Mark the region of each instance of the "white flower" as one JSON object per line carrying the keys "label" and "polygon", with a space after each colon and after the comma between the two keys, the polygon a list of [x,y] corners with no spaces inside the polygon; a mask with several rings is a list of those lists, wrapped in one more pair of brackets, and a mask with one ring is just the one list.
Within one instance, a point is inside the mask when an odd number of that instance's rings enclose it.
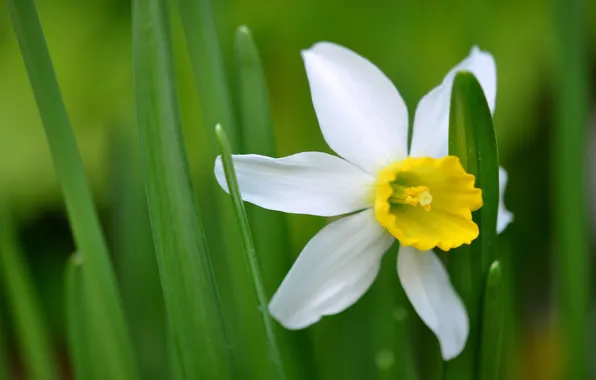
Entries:
{"label": "white flower", "polygon": [[[408,111],[399,93],[388,78],[373,64],[350,50],[324,41],[303,52],[314,106],[325,140],[340,157],[318,152],[306,152],[278,159],[255,155],[234,155],[234,163],[243,199],[265,208],[291,213],[330,216],[347,215],[327,225],[307,244],[272,299],[268,309],[285,328],[300,329],[315,323],[323,316],[341,312],[358,300],[372,284],[378,273],[382,257],[397,238],[400,242],[397,264],[398,276],[413,307],[427,326],[437,335],[445,361],[455,357],[463,350],[469,331],[466,309],[450,282],[447,271],[432,249],[438,247],[445,250],[469,243],[478,236],[478,228],[471,218],[471,212],[482,206],[481,190],[474,188],[474,177],[464,171],[456,157],[448,156],[448,126],[452,83],[456,72],[462,70],[471,71],[481,83],[492,113],[495,105],[496,87],[496,67],[491,55],[474,47],[469,56],[449,72],[441,84],[423,97],[416,110],[411,148],[408,153]],[[498,230],[502,231],[513,217],[505,208],[500,198]],[[215,174],[220,185],[228,191],[220,157],[215,163]],[[500,170],[501,194],[505,188],[506,172]]]}

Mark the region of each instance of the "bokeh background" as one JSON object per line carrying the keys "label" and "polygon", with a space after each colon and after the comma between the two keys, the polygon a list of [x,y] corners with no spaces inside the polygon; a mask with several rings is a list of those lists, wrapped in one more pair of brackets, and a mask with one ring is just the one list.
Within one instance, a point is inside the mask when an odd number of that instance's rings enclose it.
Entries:
{"label": "bokeh background", "polygon": [[[299,51],[323,39],[345,45],[376,63],[396,84],[410,111],[410,120],[418,100],[441,81],[446,72],[467,55],[473,44],[492,53],[497,63],[498,87],[495,120],[501,164],[510,172],[506,203],[516,218],[499,240],[506,257],[507,296],[503,378],[511,379],[548,379],[554,377],[560,365],[553,267],[553,240],[552,175],[556,157],[552,155],[553,105],[556,99],[555,72],[555,9],[543,0],[477,2],[472,0],[436,2],[308,0],[294,1],[252,0],[213,1],[214,14],[232,89],[234,84],[233,39],[237,25],[248,24],[259,48],[269,85],[278,156],[313,150],[330,151],[319,132]],[[139,162],[133,88],[130,3],[122,0],[38,0],[36,4],[114,260],[144,375],[148,379],[165,379],[167,368],[163,308]],[[25,253],[64,374],[68,379],[68,361],[65,354],[63,291],[63,274],[67,259],[75,250],[44,133],[5,5],[0,8],[0,195],[7,200]],[[310,368],[305,369],[304,379],[320,372],[320,378],[375,378],[383,366],[399,365],[401,358],[383,347],[382,332],[372,330],[371,313],[387,313],[399,320],[407,319],[407,332],[414,344],[414,355],[423,378],[434,378],[436,358],[425,357],[426,348],[437,345],[405,303],[385,308],[378,294],[398,285],[395,275],[395,256],[388,253],[381,277],[370,293],[344,314],[327,318],[299,336]],[[214,178],[207,140],[178,15],[171,12],[178,84],[187,145],[193,175],[208,234],[213,232],[209,222]],[[590,155],[596,163],[596,4],[589,0],[586,59],[590,75]],[[325,221],[315,217],[287,216],[290,240],[286,268]],[[0,296],[0,325],[6,336],[15,378],[20,378],[21,366],[4,297]],[[596,194],[596,165],[586,176],[590,195]],[[266,283],[270,295],[283,276],[283,270]],[[596,221],[594,199],[588,200],[592,221]],[[260,256],[264,270],[268,268],[267,257]],[[230,236],[238,232],[230,226]]]}

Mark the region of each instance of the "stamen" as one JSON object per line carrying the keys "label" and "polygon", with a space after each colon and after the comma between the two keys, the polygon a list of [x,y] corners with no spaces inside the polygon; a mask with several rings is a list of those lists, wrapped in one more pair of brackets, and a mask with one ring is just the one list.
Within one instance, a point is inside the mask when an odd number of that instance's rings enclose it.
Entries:
{"label": "stamen", "polygon": [[393,193],[389,199],[390,203],[409,205],[415,207],[420,206],[427,211],[431,211],[431,205],[433,198],[427,186],[419,186],[407,187],[394,183],[392,185]]}

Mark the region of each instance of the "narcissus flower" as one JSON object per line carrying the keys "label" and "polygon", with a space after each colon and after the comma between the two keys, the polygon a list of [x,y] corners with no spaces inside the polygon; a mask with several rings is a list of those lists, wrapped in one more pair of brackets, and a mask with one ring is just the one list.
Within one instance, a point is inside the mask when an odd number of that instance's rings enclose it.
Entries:
{"label": "narcissus flower", "polygon": [[[479,235],[478,227],[472,220],[472,212],[482,206],[482,191],[474,187],[475,177],[465,172],[458,158],[448,155],[448,129],[451,92],[454,75],[461,70],[472,72],[480,82],[491,110],[494,111],[496,92],[496,67],[491,55],[474,47],[469,56],[448,73],[442,83],[422,98],[415,112],[411,146],[408,151],[408,111],[399,93],[392,83],[375,65],[350,50],[324,41],[302,53],[310,86],[313,103],[324,138],[339,157],[320,152],[306,152],[278,159],[256,155],[235,155],[233,159],[243,199],[265,208],[291,213],[342,217],[326,226],[307,244],[268,305],[271,313],[285,328],[300,329],[315,323],[323,316],[341,312],[358,300],[372,284],[379,271],[382,257],[397,239],[400,244],[397,260],[397,272],[403,287],[416,312],[438,338],[444,359],[451,359],[462,351],[468,336],[469,324],[465,307],[453,287],[442,263],[432,250],[436,248],[446,250],[470,243]],[[513,218],[500,200],[498,226],[500,233]],[[228,191],[220,157],[215,163],[215,174],[220,185]],[[501,170],[501,193],[505,187],[506,173]]]}

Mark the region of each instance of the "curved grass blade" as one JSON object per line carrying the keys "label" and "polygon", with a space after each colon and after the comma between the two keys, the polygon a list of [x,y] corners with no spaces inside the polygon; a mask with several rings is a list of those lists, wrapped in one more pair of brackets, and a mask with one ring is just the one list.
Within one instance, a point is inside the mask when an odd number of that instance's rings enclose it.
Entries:
{"label": "curved grass blade", "polygon": [[456,75],[453,85],[450,113],[449,148],[450,155],[458,156],[467,172],[476,176],[476,187],[481,188],[483,193],[483,205],[481,209],[473,213],[473,219],[478,224],[480,231],[479,237],[470,245],[449,252],[449,270],[452,282],[465,303],[470,321],[470,333],[465,350],[459,357],[447,363],[445,367],[445,378],[451,380],[477,380],[477,367],[480,342],[482,301],[484,286],[490,265],[496,258],[496,224],[498,205],[498,154],[492,117],[482,88],[473,74],[468,72],[461,72]]}
{"label": "curved grass blade", "polygon": [[480,366],[478,379],[482,380],[499,380],[499,369],[500,365],[503,321],[502,292],[502,278],[500,265],[499,261],[495,261],[491,266],[489,272],[484,295],[484,301],[482,323],[481,348]]}
{"label": "curved grass blade", "polygon": [[286,378],[281,357],[273,329],[273,324],[268,309],[268,305],[267,298],[259,267],[259,263],[253,242],[247,216],[240,193],[233,163],[230,144],[221,125],[216,125],[216,132],[222,156],[222,160],[226,178],[239,228],[241,233],[246,262],[251,275],[255,294],[259,304],[267,337],[269,349],[269,356],[274,367],[277,378],[281,380]]}
{"label": "curved grass blade", "polygon": [[228,85],[223,58],[220,50],[219,41],[213,18],[211,0],[179,0],[180,13],[196,85],[199,94],[204,123],[214,149],[218,144],[212,128],[219,123],[226,126],[231,147],[235,151],[239,151],[240,136],[233,110],[233,104]]}
{"label": "curved grass blade", "polygon": [[593,355],[593,351],[588,342],[590,326],[590,302],[593,285],[590,279],[590,256],[588,220],[588,204],[593,194],[588,194],[587,176],[588,170],[587,153],[588,145],[589,79],[587,30],[589,9],[594,2],[579,0],[566,1],[560,0],[554,2],[556,34],[555,43],[557,61],[556,84],[556,124],[554,130],[554,169],[554,223],[553,230],[557,232],[554,267],[557,284],[557,302],[560,330],[562,334],[561,348],[562,352],[563,372],[559,375],[561,379],[589,379],[589,360]]}
{"label": "curved grass blade", "polygon": [[116,272],[120,281],[120,285],[125,311],[129,321],[140,322],[129,324],[133,343],[140,364],[139,369],[143,380],[160,380],[168,378],[168,368],[169,360],[162,360],[167,357],[168,346],[166,342],[166,326],[163,296],[157,264],[148,212],[139,151],[137,130],[129,128],[117,128],[110,137],[110,197],[116,201],[110,222],[110,234],[112,238]]}
{"label": "curved grass blade", "polygon": [[89,315],[86,310],[84,301],[85,293],[84,291],[85,287],[82,270],[83,262],[83,256],[77,253],[70,257],[67,263],[65,279],[66,329],[67,327],[67,340],[71,363],[74,373],[76,379],[82,379],[97,380],[93,367],[93,365],[99,365],[98,361],[93,359],[100,356],[92,354],[93,346],[89,344],[86,338],[88,335],[88,319]]}
{"label": "curved grass blade", "polygon": [[[236,32],[235,52],[238,88],[238,102],[240,111],[241,143],[246,152],[273,157],[277,156],[274,132],[270,109],[267,83],[259,54],[248,26],[239,26]],[[261,264],[265,293],[268,297],[272,296],[284,277],[291,264],[288,226],[284,213],[264,209],[247,203],[245,205],[257,253]],[[308,331],[288,331],[278,326],[274,326],[286,372],[300,379],[309,376],[308,371],[314,370],[314,360]]]}
{"label": "curved grass blade", "polygon": [[50,339],[40,307],[29,270],[24,259],[8,216],[0,208],[0,281],[7,299],[9,311],[14,325],[19,349],[25,364],[25,370],[31,380],[58,380],[56,361],[52,354]]}
{"label": "curved grass blade", "polygon": [[8,0],[8,8],[49,144],[56,171],[63,191],[70,222],[77,248],[83,253],[88,264],[84,269],[87,295],[86,305],[97,317],[92,320],[100,325],[92,327],[92,331],[99,333],[88,339],[94,342],[97,351],[102,353],[102,378],[118,380],[136,380],[138,376],[128,332],[122,310],[115,278],[111,265],[107,248],[94,207],[91,192],[86,181],[83,167],[57,81],[33,0]]}
{"label": "curved grass blade", "polygon": [[[243,261],[238,259],[238,254],[242,249],[239,236],[228,228],[236,223],[234,213],[226,195],[214,180],[210,182],[213,200],[209,205],[211,209],[210,218],[211,223],[207,226],[209,243],[218,254],[212,256],[214,270],[217,278],[227,280],[218,282],[218,289],[222,296],[222,306],[231,344],[234,348],[234,361],[239,370],[244,376],[252,378],[267,378],[273,376],[260,353],[267,350],[267,340],[251,289],[251,279]],[[179,9],[203,118],[203,124],[209,145],[209,153],[212,159],[202,170],[211,172],[218,148],[213,126],[220,123],[225,126],[232,150],[237,153],[245,153],[233,108],[233,102],[225,73],[225,67],[220,48],[212,11],[212,6],[220,3],[209,0],[178,0]]]}
{"label": "curved grass blade", "polygon": [[[276,157],[275,139],[270,111],[268,89],[260,58],[249,29],[245,26],[240,26],[237,30],[235,39],[236,67],[238,74],[239,106],[241,113],[242,145],[248,153]],[[289,252],[286,221],[282,213],[274,212],[250,205],[246,205],[255,243],[263,264],[264,279],[269,295],[274,291],[285,274],[284,270],[291,264],[290,259],[284,252]]]}
{"label": "curved grass blade", "polygon": [[139,132],[148,206],[164,296],[173,353],[169,356],[175,359],[173,373],[184,379],[206,378],[227,380],[231,374],[230,354],[227,347],[222,318],[202,222],[193,193],[183,138],[174,78],[168,17],[163,0],[134,0],[133,5],[133,37],[135,84]]}

